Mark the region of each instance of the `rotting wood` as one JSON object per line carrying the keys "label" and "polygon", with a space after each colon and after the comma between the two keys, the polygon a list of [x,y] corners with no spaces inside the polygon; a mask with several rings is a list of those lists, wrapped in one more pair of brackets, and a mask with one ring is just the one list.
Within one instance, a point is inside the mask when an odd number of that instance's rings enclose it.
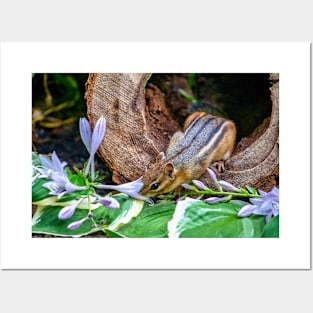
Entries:
{"label": "rotting wood", "polygon": [[[100,115],[104,115],[107,121],[107,128],[105,136],[99,150],[99,154],[111,169],[113,174],[112,180],[119,184],[139,178],[149,166],[153,165],[156,155],[161,151],[165,151],[171,136],[180,126],[167,107],[162,94],[156,86],[149,84],[149,88],[144,89],[148,74],[125,74],[121,73],[111,74],[90,74],[86,86],[86,94],[88,118],[93,126]],[[270,119],[269,124],[265,123],[247,139],[248,145],[243,149],[238,149],[226,164],[226,172],[218,174],[218,178],[232,183],[237,186],[256,186],[274,173],[278,173],[279,157],[279,148],[278,144],[279,132],[279,74],[270,74],[271,86],[272,113]],[[205,173],[200,179],[212,187],[212,182]]]}
{"label": "rotting wood", "polygon": [[105,137],[99,149],[99,154],[105,161],[113,173],[112,180],[117,183],[122,183],[134,180],[140,177],[143,173],[154,161],[159,151],[164,150],[171,136],[180,127],[171,117],[160,94],[152,97],[152,90],[145,94],[144,85],[148,76],[147,74],[90,74],[86,86],[87,113],[92,126],[102,114],[106,117],[107,124]]}

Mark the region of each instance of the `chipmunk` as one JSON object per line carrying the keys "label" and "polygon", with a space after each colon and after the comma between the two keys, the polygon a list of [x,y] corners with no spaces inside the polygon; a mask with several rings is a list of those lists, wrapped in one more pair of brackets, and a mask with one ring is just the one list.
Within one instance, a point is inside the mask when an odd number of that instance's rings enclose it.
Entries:
{"label": "chipmunk", "polygon": [[184,183],[189,183],[193,180],[199,178],[214,161],[221,161],[219,171],[224,170],[224,161],[228,159],[231,155],[235,146],[236,130],[235,126],[233,122],[220,117],[213,116],[204,112],[195,112],[186,119],[183,129],[184,132],[179,131],[174,134],[169,143],[166,153],[160,152],[156,159],[156,163],[149,169],[145,173],[142,179],[144,185],[139,194],[148,197],[153,197],[160,194],[169,193]]}

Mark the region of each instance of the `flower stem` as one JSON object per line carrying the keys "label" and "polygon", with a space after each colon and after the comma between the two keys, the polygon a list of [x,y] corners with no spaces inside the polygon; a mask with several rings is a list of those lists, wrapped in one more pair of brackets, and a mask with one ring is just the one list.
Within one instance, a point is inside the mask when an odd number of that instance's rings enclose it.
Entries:
{"label": "flower stem", "polygon": [[232,196],[236,197],[249,198],[253,197],[254,198],[259,198],[263,196],[259,195],[251,194],[239,193],[227,192],[221,191],[205,190],[201,191],[190,191],[183,194],[188,196],[191,195],[221,195]]}

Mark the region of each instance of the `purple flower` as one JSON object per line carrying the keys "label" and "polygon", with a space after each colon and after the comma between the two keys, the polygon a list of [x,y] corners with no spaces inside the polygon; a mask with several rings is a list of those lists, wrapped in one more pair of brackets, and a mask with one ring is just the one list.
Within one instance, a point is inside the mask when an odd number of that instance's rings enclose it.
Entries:
{"label": "purple flower", "polygon": [[83,223],[92,217],[94,216],[92,215],[94,214],[90,213],[88,215],[80,220],[70,223],[67,227],[69,230],[75,230],[79,228]]}
{"label": "purple flower", "polygon": [[225,201],[225,200],[229,200],[229,197],[211,197],[206,199],[203,201],[210,204],[214,204]]}
{"label": "purple flower", "polygon": [[49,194],[52,195],[54,195],[60,197],[63,195],[64,191],[65,191],[63,186],[53,181],[49,181],[49,182],[43,184],[43,188],[44,187],[50,190]]}
{"label": "purple flower", "polygon": [[69,230],[74,230],[78,229],[81,225],[83,223],[89,218],[86,217],[82,219],[81,220],[70,223],[67,227]]}
{"label": "purple flower", "polygon": [[252,214],[262,215],[266,216],[265,218],[266,224],[272,217],[273,216],[277,216],[279,213],[279,189],[275,186],[271,191],[267,193],[263,191],[259,190],[259,192],[262,197],[258,198],[250,198],[250,200],[249,201],[253,204],[249,204],[244,206],[239,210],[238,215],[238,216],[243,217],[249,216]]}
{"label": "purple flower", "polygon": [[221,181],[218,181],[218,183],[224,190],[229,191],[240,192],[241,190],[230,183],[227,182],[223,180],[219,180]]}
{"label": "purple flower", "polygon": [[200,190],[209,190],[209,188],[207,186],[206,187],[204,183],[198,180],[192,180],[193,184]]}
{"label": "purple flower", "polygon": [[84,186],[78,186],[71,183],[64,168],[67,162],[61,162],[57,155],[55,151],[52,154],[51,160],[46,157],[41,155],[39,156],[41,161],[42,167],[36,169],[41,173],[40,177],[51,180],[43,184],[43,188],[44,187],[50,190],[49,195],[55,195],[59,198],[68,193],[78,190],[85,190],[88,188]]}
{"label": "purple flower", "polygon": [[50,160],[47,156],[41,155],[39,155],[42,167],[37,167],[37,170],[40,174],[39,178],[44,178],[51,179],[52,175],[58,174],[59,175],[63,176],[65,172],[64,167],[68,164],[65,162],[61,162],[57,155],[55,151],[53,151],[51,159]]}
{"label": "purple flower", "polygon": [[194,187],[188,184],[181,184],[181,186],[187,190],[189,190],[193,191],[194,189]]}
{"label": "purple flower", "polygon": [[76,210],[78,206],[85,198],[81,198],[80,200],[76,201],[72,204],[63,208],[59,211],[58,218],[62,220],[68,219],[72,217]]}
{"label": "purple flower", "polygon": [[112,197],[105,197],[101,199],[100,198],[99,203],[100,203],[107,208],[114,210],[119,208],[120,206],[119,202],[115,199]]}
{"label": "purple flower", "polygon": [[143,185],[142,181],[142,177],[141,177],[135,181],[119,185],[105,185],[99,184],[94,186],[95,188],[102,189],[110,189],[115,190],[128,195],[136,199],[138,199],[146,201],[152,204],[153,203],[151,199],[143,196],[138,193],[142,189]]}
{"label": "purple flower", "polygon": [[69,230],[75,230],[79,228],[83,223],[89,219],[90,219],[94,216],[93,213],[89,212],[88,215],[80,220],[70,223],[67,227]]}
{"label": "purple flower", "polygon": [[210,177],[216,184],[217,182],[217,180],[216,175],[214,171],[212,169],[208,168],[207,170]]}
{"label": "purple flower", "polygon": [[88,188],[85,186],[78,186],[70,182],[65,172],[65,176],[58,175],[57,173],[53,173],[51,179],[53,180],[43,184],[43,188],[44,187],[50,190],[49,195],[54,195],[60,198],[66,194],[67,194],[74,191],[86,190]]}
{"label": "purple flower", "polygon": [[219,191],[223,191],[222,188],[222,187],[217,180],[216,174],[215,173],[212,169],[208,168],[207,170],[210,177],[213,181],[219,190]]}
{"label": "purple flower", "polygon": [[92,133],[91,129],[90,124],[86,118],[81,118],[79,126],[80,128],[80,134],[83,142],[86,148],[90,155],[88,161],[87,165],[85,169],[85,176],[87,176],[91,169],[91,178],[93,182],[95,178],[95,169],[94,158],[97,151],[103,139],[105,133],[106,127],[106,120],[102,115],[97,121]]}
{"label": "purple flower", "polygon": [[80,118],[79,125],[80,135],[83,142],[89,154],[91,153],[91,144],[92,134],[91,127],[87,119],[85,118]]}

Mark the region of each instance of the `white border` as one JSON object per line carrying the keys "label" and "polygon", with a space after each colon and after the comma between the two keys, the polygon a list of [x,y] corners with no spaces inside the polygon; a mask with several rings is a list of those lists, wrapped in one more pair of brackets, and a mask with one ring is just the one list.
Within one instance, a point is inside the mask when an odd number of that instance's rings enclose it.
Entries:
{"label": "white border", "polygon": [[[309,142],[310,126],[310,43],[1,43],[1,267],[5,269],[306,269],[310,268],[310,148]],[[30,144],[31,140],[31,72],[206,72],[210,73],[231,72],[280,72],[280,209],[280,239],[101,239],[97,238],[75,239],[51,239],[31,238]],[[299,181],[299,185],[291,185],[295,181]]]}

